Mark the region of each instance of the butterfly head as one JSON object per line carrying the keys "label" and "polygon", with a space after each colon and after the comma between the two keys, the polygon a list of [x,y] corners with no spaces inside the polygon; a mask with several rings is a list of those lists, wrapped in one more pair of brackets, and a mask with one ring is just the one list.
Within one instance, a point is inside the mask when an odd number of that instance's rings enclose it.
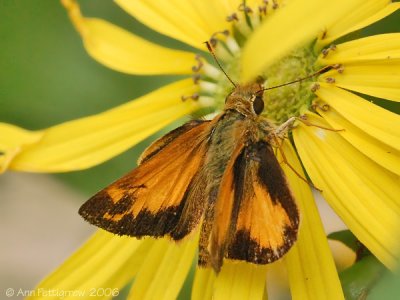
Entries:
{"label": "butterfly head", "polygon": [[246,117],[250,117],[255,118],[263,112],[264,107],[263,92],[263,88],[261,84],[257,83],[250,83],[252,84],[240,85],[236,85],[232,92],[228,95],[225,101],[225,110],[232,110],[232,109],[237,111]]}

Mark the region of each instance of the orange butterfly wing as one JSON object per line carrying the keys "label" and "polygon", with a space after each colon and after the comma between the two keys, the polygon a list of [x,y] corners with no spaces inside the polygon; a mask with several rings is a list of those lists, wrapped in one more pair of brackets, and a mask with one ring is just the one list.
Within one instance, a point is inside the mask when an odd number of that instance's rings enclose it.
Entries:
{"label": "orange butterfly wing", "polygon": [[163,236],[171,232],[178,223],[187,201],[186,193],[192,180],[198,171],[204,159],[207,146],[206,140],[209,129],[209,121],[192,121],[171,132],[151,145],[144,153],[141,158],[141,163],[137,168],[95,195],[82,205],[79,212],[87,221],[95,225],[113,233],[138,237],[147,236]]}
{"label": "orange butterfly wing", "polygon": [[210,124],[210,121],[202,120],[192,120],[171,131],[155,141],[143,151],[138,160],[138,164],[142,164],[142,163],[155,155],[166,146],[176,139],[176,138],[185,133],[200,125],[206,126],[206,124]]}
{"label": "orange butterfly wing", "polygon": [[291,247],[296,240],[299,223],[299,213],[295,201],[286,181],[285,176],[275,156],[271,147],[267,142],[259,141],[260,142],[245,147],[231,166],[227,168],[220,189],[215,212],[215,224],[210,240],[210,252],[211,264],[218,273],[224,257],[259,264],[265,264],[273,262],[283,256]]}

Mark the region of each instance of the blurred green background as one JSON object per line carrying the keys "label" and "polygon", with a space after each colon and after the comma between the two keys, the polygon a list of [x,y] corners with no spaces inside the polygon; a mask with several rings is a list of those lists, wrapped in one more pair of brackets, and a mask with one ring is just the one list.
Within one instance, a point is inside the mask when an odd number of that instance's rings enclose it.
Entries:
{"label": "blurred green background", "polygon": [[[6,122],[34,130],[43,128],[73,119],[97,113],[140,96],[175,79],[174,77],[160,76],[148,77],[127,75],[115,72],[92,60],[84,50],[80,38],[71,24],[63,8],[58,1],[52,0],[29,1],[25,0],[0,0],[0,122]],[[149,138],[134,148],[115,158],[99,166],[83,171],[52,175],[76,190],[80,196],[71,198],[78,199],[74,205],[78,206],[89,196],[134,167],[137,157],[153,138]],[[80,2],[84,15],[104,18],[139,35],[168,46],[181,48],[186,47],[143,26],[109,0],[86,0]],[[400,31],[400,13],[398,12],[375,25],[354,34],[356,37],[378,33]],[[386,101],[378,101],[379,104],[393,111],[400,112],[399,105]],[[0,210],[5,210],[4,204],[0,203]],[[0,176],[0,189],[2,180]]]}

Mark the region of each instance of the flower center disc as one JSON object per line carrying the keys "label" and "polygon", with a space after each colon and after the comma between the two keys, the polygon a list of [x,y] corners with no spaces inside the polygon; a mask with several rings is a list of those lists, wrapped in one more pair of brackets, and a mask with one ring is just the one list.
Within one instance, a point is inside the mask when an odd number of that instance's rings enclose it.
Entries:
{"label": "flower center disc", "polygon": [[[239,76],[241,67],[240,62],[241,50],[247,39],[252,33],[260,22],[267,17],[261,8],[256,13],[240,5],[239,12],[227,17],[227,22],[233,22],[231,34],[225,31],[214,34],[210,40],[213,46],[216,57],[232,80],[240,84]],[[264,93],[265,108],[262,114],[264,116],[277,125],[284,123],[288,118],[302,114],[311,104],[313,97],[311,90],[312,78],[299,82],[269,90]],[[264,84],[264,88],[270,88],[303,78],[315,72],[314,65],[316,58],[311,44],[300,48],[296,49],[263,71],[259,76]],[[215,67],[205,63],[203,72],[200,78],[199,82],[201,90],[200,95],[213,99],[213,107],[215,111],[221,111],[224,105],[226,96],[233,90],[232,84],[224,74]],[[279,8],[276,5],[274,9]]]}

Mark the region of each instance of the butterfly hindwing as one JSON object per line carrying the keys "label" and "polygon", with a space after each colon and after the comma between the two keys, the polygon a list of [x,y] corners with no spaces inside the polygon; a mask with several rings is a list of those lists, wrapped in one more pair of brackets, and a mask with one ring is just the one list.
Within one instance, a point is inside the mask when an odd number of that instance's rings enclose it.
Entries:
{"label": "butterfly hindwing", "polygon": [[282,257],[291,247],[296,240],[299,223],[299,212],[293,196],[290,190],[282,169],[274,154],[270,145],[264,140],[249,146],[236,160],[234,170],[234,184],[235,188],[233,216],[238,219],[232,225],[227,248],[226,258],[244,260],[250,262],[260,264],[270,263]]}
{"label": "butterfly hindwing", "polygon": [[222,264],[222,258],[226,258],[245,261],[258,264],[265,264],[273,262],[283,256],[291,247],[296,240],[299,221],[299,215],[296,203],[286,181],[285,176],[276,158],[270,145],[263,140],[245,147],[235,160],[232,169],[227,171],[222,182],[217,202],[214,228],[210,243],[211,261],[213,268],[218,272]]}
{"label": "butterfly hindwing", "polygon": [[141,163],[138,167],[97,194],[82,205],[79,212],[87,221],[108,231],[121,235],[140,237],[149,235],[157,237],[166,235],[172,231],[178,223],[185,205],[186,197],[191,182],[199,170],[207,150],[206,140],[209,128],[207,121],[188,124],[183,125],[181,130],[176,134],[167,135],[150,146],[146,156],[142,156]]}

